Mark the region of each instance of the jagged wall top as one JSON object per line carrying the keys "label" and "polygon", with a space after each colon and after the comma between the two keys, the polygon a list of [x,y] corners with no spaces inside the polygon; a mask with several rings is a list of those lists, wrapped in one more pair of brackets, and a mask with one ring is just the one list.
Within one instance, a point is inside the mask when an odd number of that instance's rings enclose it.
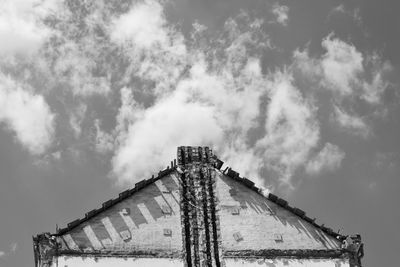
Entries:
{"label": "jagged wall top", "polygon": [[180,146],[177,150],[177,154],[178,166],[184,166],[188,164],[201,163],[211,163],[211,164],[215,163],[214,155],[213,154],[212,150],[207,147],[182,146]]}

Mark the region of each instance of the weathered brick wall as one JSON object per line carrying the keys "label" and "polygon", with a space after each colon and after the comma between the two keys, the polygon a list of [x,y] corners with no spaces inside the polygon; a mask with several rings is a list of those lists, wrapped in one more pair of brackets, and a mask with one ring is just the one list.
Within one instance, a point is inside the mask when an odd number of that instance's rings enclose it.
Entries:
{"label": "weathered brick wall", "polygon": [[309,250],[330,250],[339,249],[341,244],[338,240],[326,234],[294,214],[272,202],[263,196],[252,190],[246,187],[242,184],[224,175],[218,171],[216,185],[219,202],[218,204],[223,250],[228,251],[253,250],[273,249],[284,250],[300,249]]}
{"label": "weathered brick wall", "polygon": [[182,233],[180,217],[179,196],[179,192],[178,181],[174,173],[173,173],[147,186],[121,202],[113,206],[78,226],[60,237],[59,240],[62,245],[60,252],[76,251],[85,252],[97,251],[118,253],[122,254],[127,253],[138,253],[160,255],[180,256],[182,249]]}

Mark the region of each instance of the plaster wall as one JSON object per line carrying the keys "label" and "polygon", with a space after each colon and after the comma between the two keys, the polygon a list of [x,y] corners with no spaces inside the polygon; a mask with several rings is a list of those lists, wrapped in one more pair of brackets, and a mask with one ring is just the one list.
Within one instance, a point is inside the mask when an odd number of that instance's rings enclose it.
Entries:
{"label": "plaster wall", "polygon": [[[129,258],[107,257],[102,258],[100,257],[91,257],[87,256],[83,257],[75,256],[60,256],[53,264],[51,267],[63,266],[64,267],[108,267],[112,266],[125,267],[158,267],[156,266],[165,267],[183,267],[184,263],[181,259],[161,258]],[[288,267],[286,266],[295,267],[346,267],[350,266],[348,260],[344,259],[288,259],[284,258],[268,259],[246,259],[228,258],[224,260],[226,267]]]}
{"label": "plaster wall", "polygon": [[156,253],[160,256],[180,255],[182,248],[182,233],[180,213],[178,181],[174,174],[171,174],[158,180],[135,193],[130,197],[104,211],[61,236],[58,241],[61,243],[61,252],[66,251],[88,252],[95,251],[105,252],[110,251],[123,253],[135,251],[146,254],[147,252]]}
{"label": "plaster wall", "polygon": [[58,266],[67,267],[130,267],[158,267],[156,266],[165,267],[182,267],[185,265],[181,259],[161,258],[136,258],[104,257],[81,257],[73,256],[75,257],[67,256],[60,256],[52,265],[51,267],[60,267]]}
{"label": "plaster wall", "polygon": [[217,171],[216,188],[217,188],[218,204],[223,251],[255,250],[270,249],[286,250],[293,249],[322,250],[329,250],[340,249],[341,243],[337,240],[294,214],[240,183],[229,177],[228,177]]}
{"label": "plaster wall", "polygon": [[283,258],[271,259],[252,259],[254,260],[246,259],[235,259],[231,258],[229,259],[225,259],[226,267],[289,267],[287,266],[294,267],[346,267],[350,266],[348,260],[344,259],[287,259]]}

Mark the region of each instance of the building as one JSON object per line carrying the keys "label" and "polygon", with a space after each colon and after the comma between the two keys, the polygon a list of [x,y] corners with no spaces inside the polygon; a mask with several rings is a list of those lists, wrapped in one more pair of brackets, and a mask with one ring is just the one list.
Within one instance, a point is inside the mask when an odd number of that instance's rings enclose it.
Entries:
{"label": "building", "polygon": [[136,184],[134,188],[121,192],[117,198],[104,202],[101,208],[90,211],[82,218],[69,223],[66,228],[60,229],[54,234],[46,233],[40,234],[33,238],[36,267],[112,267],[159,266],[216,267],[263,266],[276,267],[287,266],[328,267],[361,266],[360,260],[363,255],[363,247],[360,236],[343,236],[309,218],[302,210],[288,205],[287,201],[271,194],[265,197],[252,181],[240,177],[238,173],[230,168],[221,169],[223,163],[206,147],[179,147],[177,157],[167,169],[160,171],[157,175]]}

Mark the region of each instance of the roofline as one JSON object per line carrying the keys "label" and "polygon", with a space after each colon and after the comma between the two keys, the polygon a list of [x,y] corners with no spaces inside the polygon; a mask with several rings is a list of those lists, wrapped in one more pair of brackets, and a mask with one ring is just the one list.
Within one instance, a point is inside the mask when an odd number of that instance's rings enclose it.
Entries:
{"label": "roofline", "polygon": [[[224,162],[219,159],[214,155],[213,156],[216,162],[215,165],[215,169],[220,170],[223,174],[237,181],[253,191],[282,207],[290,212],[306,221],[315,227],[321,230],[330,236],[336,239],[344,239],[347,237],[334,231],[330,228],[321,223],[321,225],[315,222],[315,218],[311,218],[306,215],[306,212],[298,208],[290,206],[287,201],[271,193],[267,197],[262,193],[262,189],[257,187],[254,182],[244,177],[240,177],[240,174],[229,167],[226,167],[222,172],[221,167],[223,166]],[[73,229],[104,211],[128,198],[138,191],[158,180],[176,171],[178,167],[175,160],[171,162],[171,166],[169,166],[165,169],[159,171],[157,177],[153,175],[151,178],[142,180],[136,183],[134,187],[121,192],[117,198],[105,201],[99,209],[92,210],[86,213],[84,218],[75,220],[67,224],[66,228],[57,229],[55,236],[60,236]]]}
{"label": "roofline", "polygon": [[94,217],[100,213],[110,208],[126,199],[131,196],[135,193],[158,180],[176,171],[177,166],[175,159],[173,163],[171,160],[171,167],[169,166],[165,169],[159,171],[157,177],[153,176],[148,179],[144,179],[136,183],[134,187],[121,192],[117,198],[108,200],[104,202],[100,208],[92,210],[86,213],[85,212],[85,217],[81,219],[77,219],[67,224],[67,227],[59,229],[57,229],[55,234],[52,235],[56,236],[60,236],[73,229]]}
{"label": "roofline", "polygon": [[262,193],[262,189],[257,187],[253,182],[245,177],[240,177],[240,174],[229,167],[227,167],[221,172],[225,175],[239,182],[248,188],[264,197],[280,206],[285,209],[309,223],[335,239],[342,240],[346,238],[346,236],[332,230],[331,228],[327,227],[323,224],[319,224],[315,222],[316,220],[315,218],[311,218],[307,216],[305,211],[295,207],[291,207],[287,201],[271,193],[269,193],[267,197]]}

